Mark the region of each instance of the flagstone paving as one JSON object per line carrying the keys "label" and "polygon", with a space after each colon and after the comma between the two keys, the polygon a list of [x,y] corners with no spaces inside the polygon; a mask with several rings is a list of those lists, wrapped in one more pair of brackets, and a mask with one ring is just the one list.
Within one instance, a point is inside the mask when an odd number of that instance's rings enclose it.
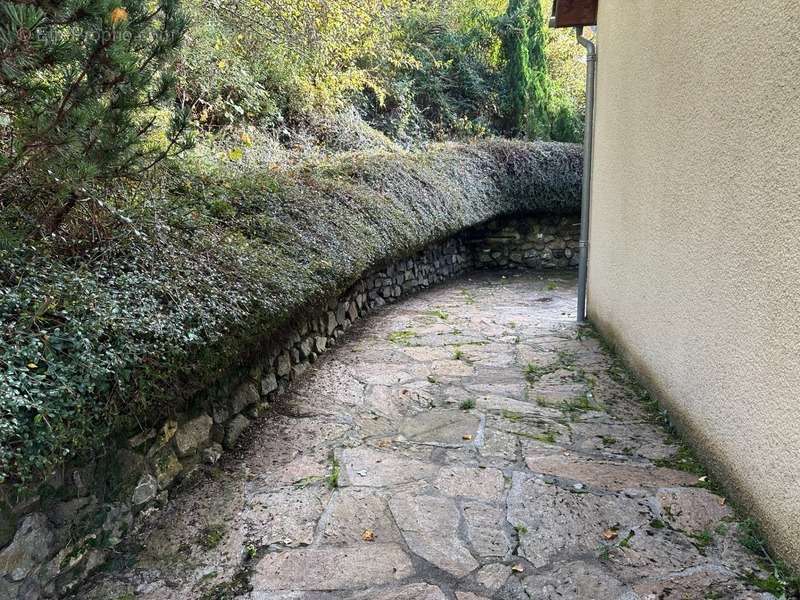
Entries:
{"label": "flagstone paving", "polygon": [[342,344],[321,358],[246,436],[239,448],[185,487],[166,506],[141,518],[115,561],[76,594],[83,599],[245,598],[255,600],[346,598],[351,599],[538,599],[773,598],[748,586],[746,575],[768,576],[737,540],[737,522],[722,498],[698,486],[698,476],[666,466],[678,450],[662,428],[653,424],[629,387],[610,374],[612,363],[595,338],[579,334],[574,318],[575,293],[573,275],[496,274],[452,282],[385,308],[355,325]]}

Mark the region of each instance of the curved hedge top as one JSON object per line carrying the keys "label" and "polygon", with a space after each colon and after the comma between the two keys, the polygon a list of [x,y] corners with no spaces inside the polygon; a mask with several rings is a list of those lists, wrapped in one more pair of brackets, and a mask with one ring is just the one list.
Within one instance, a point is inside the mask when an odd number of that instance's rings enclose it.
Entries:
{"label": "curved hedge top", "polygon": [[0,252],[0,481],[23,483],[34,480],[58,462],[101,445],[113,431],[162,416],[188,397],[255,355],[268,337],[296,314],[343,291],[365,272],[383,262],[408,255],[468,227],[499,216],[520,212],[576,213],[580,203],[581,153],[576,145],[485,140],[470,145],[446,144],[415,153],[349,154],[273,174],[187,175],[174,183],[166,198],[143,206],[127,199],[119,205],[126,216],[116,224],[117,237],[79,259],[28,246]]}

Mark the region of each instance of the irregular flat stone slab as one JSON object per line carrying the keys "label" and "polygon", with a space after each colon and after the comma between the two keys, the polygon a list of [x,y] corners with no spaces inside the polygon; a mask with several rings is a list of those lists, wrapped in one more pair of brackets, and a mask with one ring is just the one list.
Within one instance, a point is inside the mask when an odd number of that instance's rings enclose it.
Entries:
{"label": "irregular flat stone slab", "polygon": [[666,435],[664,431],[657,426],[647,423],[622,423],[605,418],[602,422],[593,421],[587,422],[578,422],[571,425],[575,442],[573,449],[584,453],[595,452],[616,455],[624,460],[626,456],[638,456],[654,460],[669,458],[675,454],[678,449],[673,445],[665,442]]}
{"label": "irregular flat stone slab", "polygon": [[487,589],[492,594],[502,588],[508,578],[512,573],[510,566],[500,563],[492,563],[482,567],[474,574],[474,581],[479,585]]}
{"label": "irregular flat stone slab", "polygon": [[655,580],[648,580],[632,585],[637,598],[723,598],[727,600],[775,600],[775,596],[766,592],[762,593],[754,592],[743,585],[738,574],[723,567],[714,565],[695,566]]}
{"label": "irregular flat stone slab", "polygon": [[500,502],[504,499],[505,491],[505,483],[502,471],[494,468],[479,468],[459,466],[443,467],[434,481],[434,485],[442,494],[452,497],[463,497],[480,499],[488,501]]}
{"label": "irregular flat stone slab", "polygon": [[528,598],[532,600],[641,600],[639,596],[612,575],[603,565],[595,563],[582,561],[576,561],[557,566],[555,570],[549,573],[528,577],[524,580],[523,585]]}
{"label": "irregular flat stone slab", "polygon": [[495,395],[485,395],[477,398],[476,402],[476,406],[478,410],[486,412],[497,412],[501,413],[505,411],[525,416],[529,416],[543,418],[551,418],[560,416],[561,412],[548,408],[544,408],[533,403]]}
{"label": "irregular flat stone slab", "polygon": [[465,545],[456,535],[460,517],[458,509],[452,500],[440,497],[405,494],[391,498],[389,504],[396,522],[411,551],[441,569],[457,577],[464,577],[479,566]]}
{"label": "irregular flat stone slab", "polygon": [[402,365],[394,364],[374,363],[376,364],[364,364],[359,366],[357,372],[357,376],[360,382],[366,384],[392,386],[400,384],[404,384],[415,381],[425,380],[428,375],[431,374],[431,367],[424,364],[416,363],[410,363]]}
{"label": "irregular flat stone slab", "polygon": [[382,452],[366,447],[341,450],[339,461],[343,469],[339,482],[339,486],[358,486],[377,487],[394,486],[420,480],[431,479],[438,473],[439,467],[434,464],[400,456],[387,452]]}
{"label": "irregular flat stone slab", "polygon": [[633,584],[645,577],[654,579],[667,577],[684,570],[710,564],[710,560],[702,556],[691,540],[681,533],[667,529],[657,529],[645,528],[635,531],[635,535],[629,537],[624,533],[628,528],[620,529],[620,535],[628,538],[623,548],[617,545],[610,550],[607,564],[618,579],[626,583]]}
{"label": "irregular flat stone slab", "polygon": [[480,380],[469,383],[464,386],[466,391],[471,393],[473,397],[489,397],[494,395],[509,399],[524,401],[526,393],[527,385],[525,382],[511,381],[484,381],[482,377]]}
{"label": "irregular flat stone slab", "polygon": [[476,594],[472,592],[457,591],[455,595],[457,600],[489,600],[487,597]]}
{"label": "irregular flat stone slab", "polygon": [[544,567],[555,555],[568,556],[596,550],[606,529],[616,526],[621,531],[627,531],[647,523],[652,518],[646,506],[635,500],[621,496],[603,496],[587,493],[574,493],[546,483],[540,478],[515,472],[511,490],[508,495],[508,522],[522,532],[520,536],[519,554],[527,559],[536,567]]}
{"label": "irregular flat stone slab", "polygon": [[585,381],[577,379],[575,370],[559,369],[553,372],[544,375],[531,385],[529,396],[535,398],[548,405],[557,407],[565,403],[570,403],[583,396],[590,390]]}
{"label": "irregular flat stone slab", "polygon": [[472,375],[475,369],[469,360],[468,349],[461,351],[465,353],[465,359],[461,360],[448,360],[433,362],[430,366],[431,373],[433,377],[466,377]]}
{"label": "irregular flat stone slab", "polygon": [[414,574],[414,568],[407,554],[396,544],[364,543],[357,546],[308,548],[268,554],[257,563],[251,581],[255,591],[308,590],[328,591],[357,589],[369,586],[379,586],[402,580]]}
{"label": "irregular flat stone slab", "polygon": [[428,346],[410,346],[402,349],[401,352],[416,361],[427,362],[443,361],[452,359],[453,353],[453,349],[443,346],[432,347]]}
{"label": "irregular flat stone slab", "polygon": [[352,596],[351,600],[445,600],[446,597],[439,587],[425,583],[418,583],[390,589],[370,591]]}
{"label": "irregular flat stone slab", "polygon": [[250,498],[242,513],[242,518],[245,522],[252,538],[263,546],[278,544],[289,546],[307,545],[312,543],[316,524],[323,512],[330,497],[330,491],[322,486],[287,488],[273,492],[258,494]]}
{"label": "irregular flat stone slab", "polygon": [[471,361],[481,366],[486,366],[502,368],[514,368],[516,361],[516,349],[513,343],[509,344],[490,343],[486,344],[471,346],[463,349]]}
{"label": "irregular flat stone slab", "polygon": [[619,491],[630,488],[657,488],[665,485],[693,485],[697,483],[697,477],[685,472],[660,467],[598,461],[574,455],[553,454],[546,456],[526,456],[526,464],[532,472],[562,477],[579,481],[591,487],[613,491]]}
{"label": "irregular flat stone slab", "polygon": [[399,432],[403,439],[419,443],[454,445],[462,445],[469,444],[476,437],[480,424],[480,418],[473,414],[458,410],[433,410],[406,418],[402,421]]}
{"label": "irregular flat stone slab", "polygon": [[364,532],[370,530],[376,542],[401,542],[402,537],[394,521],[388,506],[387,494],[371,488],[348,487],[336,491],[320,524],[320,541],[324,543],[337,544],[357,544],[363,541]]}
{"label": "irregular flat stone slab", "polygon": [[414,410],[418,411],[430,407],[432,400],[424,389],[429,386],[412,383],[407,386],[394,386],[372,385],[368,386],[365,395],[365,405],[371,411],[387,417],[399,419]]}
{"label": "irregular flat stone slab", "polygon": [[294,415],[316,415],[337,414],[341,412],[350,411],[355,407],[363,405],[364,401],[365,385],[352,371],[349,367],[335,360],[328,360],[326,355],[306,373],[302,386],[298,386],[284,404],[284,409],[286,413]]}
{"label": "irregular flat stone slab", "polygon": [[510,462],[516,461],[517,448],[519,444],[519,438],[513,434],[487,427],[484,432],[484,438],[483,443],[480,448],[480,452],[482,456],[497,458]]}
{"label": "irregular flat stone slab", "polygon": [[722,498],[703,489],[695,488],[673,488],[658,490],[656,494],[657,505],[662,519],[675,529],[684,530],[688,532],[699,532],[712,529],[723,519],[733,516],[733,511],[725,505]]}
{"label": "irregular flat stone slab", "polygon": [[239,597],[245,600],[332,600],[340,598],[340,594],[321,592],[283,591],[285,592],[252,592],[244,596]]}
{"label": "irregular flat stone slab", "polygon": [[530,441],[550,446],[565,446],[570,444],[571,436],[569,427],[554,419],[548,418],[538,414],[524,414],[511,410],[505,410],[499,415],[487,416],[486,421],[488,426],[514,434],[523,441]]}
{"label": "irregular flat stone slab", "polygon": [[480,503],[469,503],[462,507],[467,529],[467,536],[474,553],[481,558],[498,558],[502,559],[508,556],[511,550],[511,539],[505,528],[506,518],[505,511],[499,508]]}
{"label": "irregular flat stone slab", "polygon": [[275,481],[277,485],[285,486],[312,481],[316,479],[320,479],[324,477],[328,469],[328,461],[327,450],[323,448],[313,448],[302,453],[285,465],[277,469]]}

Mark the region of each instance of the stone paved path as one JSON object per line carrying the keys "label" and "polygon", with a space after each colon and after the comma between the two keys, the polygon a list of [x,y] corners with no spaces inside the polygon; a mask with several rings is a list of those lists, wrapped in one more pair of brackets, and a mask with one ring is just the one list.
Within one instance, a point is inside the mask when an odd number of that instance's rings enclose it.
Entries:
{"label": "stone paved path", "polygon": [[661,428],[651,423],[629,389],[610,373],[611,362],[594,338],[576,335],[573,276],[485,275],[451,283],[386,308],[354,326],[343,344],[318,361],[289,395],[255,426],[242,446],[164,508],[143,518],[115,563],[76,594],[85,599],[247,598],[251,600],[315,598],[426,599],[530,598],[535,599],[772,598],[749,588],[743,577],[751,571],[765,575],[736,538],[737,523],[722,499],[697,486],[697,476],[663,467],[677,451]]}

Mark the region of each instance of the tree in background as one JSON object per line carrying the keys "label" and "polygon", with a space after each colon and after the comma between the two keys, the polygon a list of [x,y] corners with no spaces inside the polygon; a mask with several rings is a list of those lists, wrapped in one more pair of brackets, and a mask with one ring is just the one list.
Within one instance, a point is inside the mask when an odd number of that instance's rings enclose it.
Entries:
{"label": "tree in background", "polygon": [[546,56],[546,28],[540,0],[528,0],[527,15],[527,34],[529,73],[528,88],[528,100],[527,133],[528,137],[535,139],[547,139],[551,138],[552,86]]}
{"label": "tree in background", "polygon": [[504,125],[505,133],[529,138],[571,142],[579,142],[582,138],[582,115],[584,103],[583,81],[585,65],[581,60],[581,48],[575,43],[571,30],[550,30],[544,18],[550,11],[552,0],[510,0],[506,14],[501,23],[505,72],[505,96]]}
{"label": "tree in background", "polygon": [[96,181],[138,175],[166,157],[187,147],[185,115],[175,108],[174,77],[168,69],[189,23],[174,0],[85,0],[81,2],[32,0],[0,3],[0,123],[6,138],[0,156],[0,190],[8,203],[8,190],[21,183],[34,183],[57,197],[45,218],[52,230],[59,226],[65,215],[87,192],[85,188]]}
{"label": "tree in background", "polygon": [[530,63],[529,15],[527,9],[528,0],[509,0],[508,6],[505,17],[502,23],[503,35],[503,50],[506,62],[505,71],[506,87],[505,110],[505,126],[512,135],[522,135],[528,131],[528,122],[532,84],[532,75]]}
{"label": "tree in background", "polygon": [[[573,142],[581,142],[583,137],[583,126],[585,110],[585,57],[583,48],[575,41],[574,31],[570,28],[546,28],[546,55],[548,70],[552,85],[551,112],[552,117],[551,138],[556,141]],[[543,15],[551,14],[553,0],[542,0]]]}

